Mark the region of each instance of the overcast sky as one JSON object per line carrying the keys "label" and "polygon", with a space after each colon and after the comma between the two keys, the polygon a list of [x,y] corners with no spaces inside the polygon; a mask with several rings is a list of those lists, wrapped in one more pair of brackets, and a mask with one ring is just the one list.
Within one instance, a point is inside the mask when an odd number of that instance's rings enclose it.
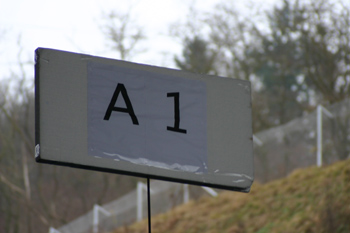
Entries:
{"label": "overcast sky", "polygon": [[[107,46],[108,42],[100,30],[101,21],[103,12],[109,12],[113,10],[120,12],[125,12],[131,8],[133,17],[144,30],[148,39],[139,45],[145,52],[131,59],[136,62],[169,67],[173,67],[173,55],[181,53],[181,45],[175,40],[169,36],[169,25],[175,22],[185,22],[191,0],[62,0],[58,1],[38,0],[13,0],[9,1],[0,0],[0,30],[1,34],[0,41],[0,78],[8,76],[11,70],[16,72],[18,65],[18,58],[19,48],[22,47],[21,61],[33,60],[36,47],[43,47],[101,56],[117,58],[117,53],[110,50]],[[203,11],[209,11],[222,0],[196,0],[195,7]],[[27,66],[28,76],[33,77],[34,70],[32,66]],[[237,5],[243,6],[246,0],[236,0]],[[264,0],[254,0],[261,5],[266,5]]]}

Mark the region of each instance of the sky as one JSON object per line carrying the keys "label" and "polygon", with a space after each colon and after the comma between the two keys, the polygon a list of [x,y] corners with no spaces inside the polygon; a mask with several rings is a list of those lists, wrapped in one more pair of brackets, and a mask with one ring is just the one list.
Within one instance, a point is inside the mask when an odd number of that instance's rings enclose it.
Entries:
{"label": "sky", "polygon": [[[135,22],[143,28],[147,37],[145,41],[139,44],[143,52],[131,58],[133,62],[175,68],[173,60],[174,54],[180,54],[182,49],[181,44],[169,35],[169,25],[178,22],[185,22],[189,11],[189,5],[194,1],[195,8],[204,11],[209,11],[223,0],[101,0],[62,0],[58,1],[40,0],[0,0],[0,79],[9,76],[10,72],[18,72],[18,65],[19,61],[25,62],[29,61],[34,62],[34,50],[39,47],[50,48],[112,58],[118,58],[118,54],[108,47],[108,41],[101,29],[103,13],[108,13],[113,10],[119,12],[126,12],[131,9],[131,15]],[[34,75],[33,64],[29,64],[24,66],[28,77],[32,79]],[[244,0],[236,0],[237,6],[242,8],[244,13]],[[254,0],[258,4],[265,5],[266,0]]]}

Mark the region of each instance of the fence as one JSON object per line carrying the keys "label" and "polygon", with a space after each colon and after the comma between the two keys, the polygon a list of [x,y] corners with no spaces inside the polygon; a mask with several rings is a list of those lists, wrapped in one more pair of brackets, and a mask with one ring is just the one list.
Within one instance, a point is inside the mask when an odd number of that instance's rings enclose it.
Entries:
{"label": "fence", "polygon": [[255,136],[260,142],[255,144],[254,152],[255,180],[259,181],[263,183],[278,178],[284,177],[294,170],[299,168],[317,165],[321,166],[321,160],[325,165],[341,159],[346,159],[350,153],[350,99],[344,101],[330,106],[323,107],[319,107],[314,112],[295,119],[285,124],[256,134]]}
{"label": "fence", "polygon": [[[49,233],[96,233],[109,232],[117,227],[126,226],[147,216],[147,198],[143,184],[138,183],[137,188],[124,196],[112,202],[102,206],[95,205],[93,209],[86,214],[63,226],[58,229],[50,228]],[[152,215],[154,215],[165,212],[178,205],[188,201],[189,196],[196,197],[203,195],[206,192],[214,196],[218,194],[212,189],[205,188],[205,189],[195,186],[190,186],[190,188],[186,185],[175,183],[155,180],[150,183],[151,191],[151,205]]]}
{"label": "fence", "polygon": [[[317,154],[320,153],[320,147],[317,151],[317,141],[320,146],[320,137],[316,130],[322,128],[322,153],[323,163],[325,164],[349,157],[350,149],[350,99],[345,101],[326,107],[324,111],[330,117],[320,118],[321,110],[316,111],[293,120],[283,125],[255,134],[254,139],[255,144],[254,151],[255,180],[263,183],[273,179],[284,177],[297,168],[317,165]],[[146,195],[140,199],[140,191],[144,190],[140,184],[137,189],[117,200],[108,204],[101,206],[96,206],[89,212],[66,225],[56,229],[50,228],[50,233],[96,233],[109,232],[117,227],[128,225],[138,220],[147,215],[147,206]],[[151,181],[151,204],[152,215],[158,214],[169,210],[177,205],[188,201],[189,197],[187,190],[188,186],[176,183],[160,181]],[[191,186],[191,197],[198,197],[202,195],[206,192],[198,186]],[[139,203],[139,209],[137,209],[137,203]],[[214,191],[211,195],[215,195]],[[212,192],[213,190],[206,191]]]}

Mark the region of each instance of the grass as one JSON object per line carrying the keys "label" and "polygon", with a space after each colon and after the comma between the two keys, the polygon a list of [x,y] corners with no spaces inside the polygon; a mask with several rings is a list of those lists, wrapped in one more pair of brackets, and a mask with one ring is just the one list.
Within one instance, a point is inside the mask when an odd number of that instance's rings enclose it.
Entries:
{"label": "grass", "polygon": [[[262,185],[254,183],[249,194],[234,192],[221,192],[217,198],[205,197],[177,207],[170,211],[152,218],[152,233],[195,233],[199,232],[256,233],[304,232],[308,233],[315,232],[319,233],[328,232],[340,233],[350,232],[350,159],[325,167],[311,167],[294,171],[290,176]],[[147,220],[117,230],[112,233],[148,233]]]}

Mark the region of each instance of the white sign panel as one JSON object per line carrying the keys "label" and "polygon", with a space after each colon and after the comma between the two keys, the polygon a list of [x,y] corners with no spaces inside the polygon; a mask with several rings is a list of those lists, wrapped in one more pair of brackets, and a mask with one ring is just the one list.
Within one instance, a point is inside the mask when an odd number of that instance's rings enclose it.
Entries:
{"label": "white sign panel", "polygon": [[117,161],[128,161],[135,164],[192,172],[205,172],[207,168],[206,99],[206,84],[202,81],[185,79],[177,77],[162,75],[144,71],[95,63],[88,63],[88,147],[90,154],[94,156],[113,159]]}
{"label": "white sign panel", "polygon": [[204,75],[104,58],[49,49],[38,48],[36,52],[35,77],[36,141],[36,162],[47,163],[93,170],[124,174],[240,191],[249,192],[254,177],[250,81]]}

